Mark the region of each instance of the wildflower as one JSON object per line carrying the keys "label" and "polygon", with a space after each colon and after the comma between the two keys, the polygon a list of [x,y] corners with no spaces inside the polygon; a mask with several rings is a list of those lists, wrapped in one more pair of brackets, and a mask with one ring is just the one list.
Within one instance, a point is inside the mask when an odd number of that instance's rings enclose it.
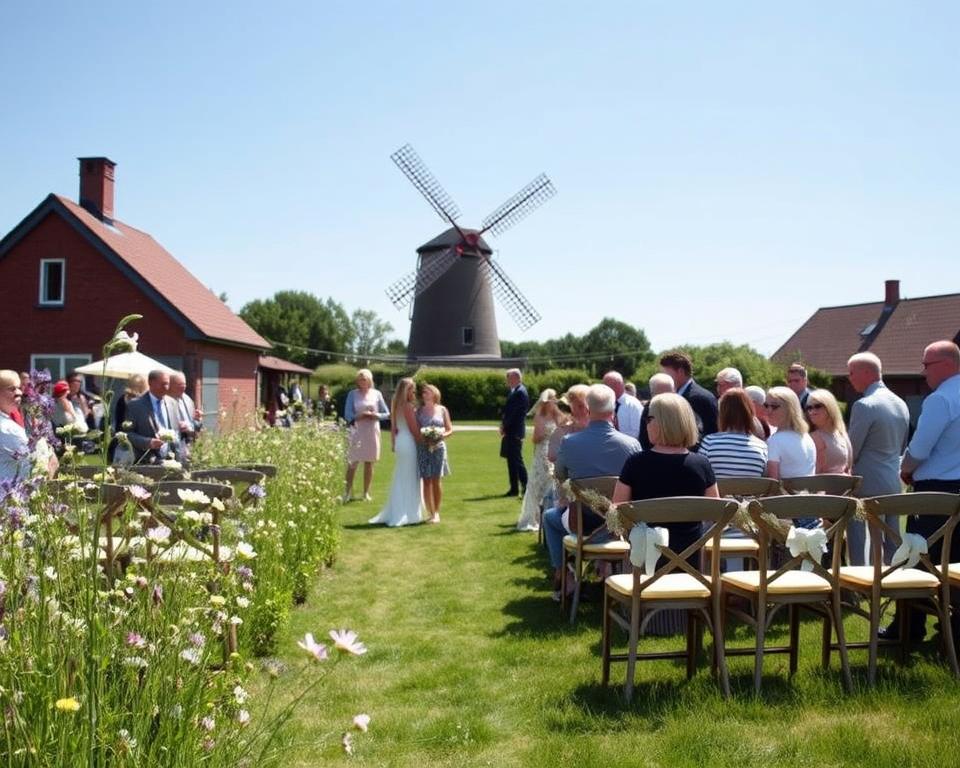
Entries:
{"label": "wildflower", "polygon": [[193,489],[187,489],[179,488],[177,493],[182,502],[188,504],[192,503],[200,505],[209,505],[211,502],[208,496],[201,491]]}
{"label": "wildflower", "polygon": [[128,431],[134,427],[133,422],[131,421],[126,420],[121,423],[121,425],[122,429]]}
{"label": "wildflower", "polygon": [[237,714],[237,720],[240,725],[244,726],[248,724],[250,720],[250,713],[244,709],[240,709]]}
{"label": "wildflower", "polygon": [[219,607],[226,605],[226,598],[221,595],[210,595],[209,602],[213,605]]}
{"label": "wildflower", "polygon": [[214,718],[210,716],[207,716],[202,719],[200,724],[203,729],[208,732],[212,732],[215,728],[216,724]]}
{"label": "wildflower", "polygon": [[179,657],[193,665],[199,664],[200,660],[200,652],[195,648],[187,648],[180,652]]}
{"label": "wildflower", "polygon": [[121,729],[118,733],[123,750],[130,751],[136,749],[138,743],[136,738],[133,738],[127,729]]}
{"label": "wildflower", "polygon": [[249,543],[241,541],[236,546],[236,555],[243,560],[250,560],[256,558],[257,554],[254,549]]}
{"label": "wildflower", "polygon": [[354,716],[352,723],[355,728],[364,733],[368,731],[368,726],[371,719],[368,714],[359,714]]}
{"label": "wildflower", "polygon": [[201,633],[196,632],[190,634],[188,639],[191,644],[195,647],[200,648],[204,647],[206,640],[205,636]]}
{"label": "wildflower", "polygon": [[344,753],[348,755],[352,755],[353,753],[352,737],[349,732],[345,732],[342,737],[342,741],[341,742]]}
{"label": "wildflower", "polygon": [[128,632],[126,639],[126,645],[139,649],[146,647],[147,643],[143,636],[135,632]]}
{"label": "wildflower", "polygon": [[236,603],[238,607],[244,609],[248,607],[251,601],[247,598],[239,595],[236,599]]}
{"label": "wildflower", "polygon": [[161,462],[161,465],[163,468],[177,470],[182,469],[182,464],[174,459],[166,459]]}
{"label": "wildflower", "polygon": [[152,601],[155,606],[160,606],[163,602],[163,592],[162,585],[156,584],[152,591]]}
{"label": "wildflower", "polygon": [[57,700],[54,706],[56,710],[60,712],[71,713],[78,711],[80,709],[80,705],[76,698],[72,697],[67,698],[62,698]]}
{"label": "wildflower", "polygon": [[168,526],[159,525],[149,529],[146,533],[146,539],[150,542],[154,544],[160,545],[168,543],[171,535],[171,530]]}
{"label": "wildflower", "polygon": [[328,656],[328,652],[326,646],[315,642],[312,633],[306,633],[303,641],[298,641],[298,646],[313,656],[316,661],[320,661],[325,660]]}
{"label": "wildflower", "polygon": [[233,690],[234,699],[238,705],[242,705],[248,700],[249,696],[248,692],[239,685],[237,685]]}
{"label": "wildflower", "polygon": [[56,580],[57,576],[56,570],[51,566],[47,566],[43,571],[44,575],[51,580]]}
{"label": "wildflower", "polygon": [[212,739],[205,739],[202,744],[204,751],[208,752],[212,752],[215,747],[216,742]]}
{"label": "wildflower", "polygon": [[114,433],[114,437],[116,438],[117,444],[123,447],[130,447],[130,442],[128,437],[126,433],[122,431]]}
{"label": "wildflower", "polygon": [[367,649],[364,644],[358,641],[358,636],[353,630],[331,630],[329,634],[337,649],[353,655],[361,655],[366,653]]}
{"label": "wildflower", "polygon": [[266,495],[266,490],[262,485],[258,484],[252,484],[248,489],[248,494],[253,497],[259,499],[263,499]]}
{"label": "wildflower", "polygon": [[214,498],[211,505],[214,509],[221,512],[225,511],[226,508],[222,500],[218,498]]}
{"label": "wildflower", "polygon": [[127,490],[131,497],[137,500],[147,500],[151,498],[151,493],[146,488],[141,485],[129,485]]}
{"label": "wildflower", "polygon": [[243,620],[237,616],[232,616],[229,620],[230,624],[237,626],[243,624]]}
{"label": "wildflower", "polygon": [[165,428],[160,430],[156,433],[158,438],[165,443],[175,443],[178,439],[178,435],[174,430]]}
{"label": "wildflower", "polygon": [[126,666],[134,668],[145,668],[148,666],[148,662],[143,657],[137,656],[132,656],[124,659],[123,664]]}

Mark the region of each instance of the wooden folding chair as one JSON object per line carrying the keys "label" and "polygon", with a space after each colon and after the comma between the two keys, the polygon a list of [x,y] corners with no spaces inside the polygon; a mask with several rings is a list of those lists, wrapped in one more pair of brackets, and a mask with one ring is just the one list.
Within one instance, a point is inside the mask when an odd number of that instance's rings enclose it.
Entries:
{"label": "wooden folding chair", "polygon": [[[825,667],[829,664],[831,624],[836,628],[837,648],[840,653],[844,687],[849,691],[852,685],[846,649],[838,574],[841,546],[847,523],[856,509],[856,501],[848,497],[825,495],[770,496],[749,504],[753,532],[759,545],[759,566],[757,571],[736,571],[721,574],[725,618],[731,614],[755,628],[755,644],[753,648],[726,648],[726,655],[755,655],[754,686],[758,694],[761,688],[763,661],[765,654],[788,653],[790,676],[797,671],[799,651],[799,608],[806,607],[824,618],[822,659]],[[778,568],[772,566],[771,545],[776,543],[789,548],[788,537],[792,519],[822,518],[830,524],[823,531],[822,543],[832,555],[832,568],[828,570],[823,567],[819,553],[815,556],[803,548],[796,556],[791,552],[788,560]],[[773,618],[783,606],[789,606],[789,645],[774,647],[765,645],[765,637]],[[749,613],[727,603],[730,595],[748,601],[751,609]],[[806,537],[817,535],[813,530],[798,529],[797,536]]]}
{"label": "wooden folding chair", "polygon": [[[114,536],[114,519],[121,515],[128,499],[125,488],[117,484],[94,483],[86,479],[75,479],[65,477],[48,481],[43,485],[53,498],[74,508],[79,516],[81,510],[75,508],[79,503],[88,504],[96,508],[95,517],[90,521],[102,526],[102,532],[98,534],[98,560],[105,564],[104,571],[109,582],[113,582],[115,567],[118,556],[123,555],[127,549],[128,541],[124,536]],[[83,552],[89,543],[79,538],[79,527],[70,525],[71,533],[63,542],[67,544],[79,546]]]}
{"label": "wooden folding chair", "polygon": [[[618,478],[614,476],[599,476],[588,478],[581,478],[571,483],[574,496],[569,505],[569,519],[571,527],[578,533],[566,535],[563,540],[563,553],[560,590],[561,594],[561,611],[566,610],[566,599],[568,572],[568,564],[572,558],[574,586],[570,617],[571,624],[575,623],[580,601],[582,584],[586,568],[591,563],[603,562],[618,563],[623,562],[629,552],[629,545],[619,537],[612,536],[603,524],[586,537],[581,535],[583,528],[583,505],[578,498],[579,493],[592,491],[610,500]],[[602,511],[594,511],[602,516]]]}
{"label": "wooden folding chair", "polygon": [[[232,553],[229,548],[221,546],[220,535],[221,519],[219,510],[213,504],[214,500],[226,501],[233,497],[233,486],[223,484],[191,481],[160,481],[153,486],[154,495],[152,502],[146,505],[155,518],[155,522],[170,526],[178,536],[179,540],[158,554],[154,554],[152,545],[147,541],[147,561],[168,565],[203,561],[208,559],[218,566],[232,559]],[[196,540],[189,540],[183,533],[183,526],[179,524],[169,508],[183,508],[183,502],[179,495],[180,490],[200,491],[208,498],[209,504],[203,509],[198,511],[210,513],[212,520],[210,526],[210,547]]]}
{"label": "wooden folding chair", "polygon": [[154,481],[166,481],[179,480],[184,478],[186,474],[184,470],[170,467],[165,467],[159,464],[135,464],[119,468],[125,472],[136,475],[140,475]]}
{"label": "wooden folding chair", "polygon": [[244,462],[236,464],[236,468],[251,470],[260,472],[268,478],[274,478],[277,473],[277,466],[273,464],[253,463]]}
{"label": "wooden folding chair", "polygon": [[838,496],[853,496],[863,480],[861,476],[840,474],[819,474],[815,475],[786,478],[779,480],[785,494],[798,494],[802,493],[831,495]]}
{"label": "wooden folding chair", "polygon": [[[605,580],[601,647],[602,663],[602,685],[608,685],[611,661],[627,661],[625,696],[629,702],[633,694],[636,660],[644,659],[687,658],[687,679],[694,675],[697,649],[696,619],[702,620],[714,636],[714,665],[719,670],[720,686],[724,696],[729,696],[729,683],[721,633],[719,559],[713,559],[710,574],[705,575],[689,564],[691,558],[699,558],[706,541],[718,542],[722,532],[740,507],[735,501],[701,497],[677,497],[636,501],[618,505],[614,514],[627,532],[641,524],[648,526],[647,535],[654,535],[654,527],[665,522],[709,522],[708,530],[682,552],[678,553],[668,546],[655,545],[666,562],[645,575],[643,568],[633,565],[630,573],[612,575]],[[686,648],[682,650],[639,653],[639,636],[656,613],[670,608],[688,611]],[[612,654],[612,631],[614,622],[629,633],[627,654]],[[635,558],[643,558],[643,553],[634,553]]]}
{"label": "wooden folding chair", "polygon": [[[874,497],[863,501],[871,537],[873,566],[845,566],[838,569],[841,587],[855,592],[867,599],[870,608],[866,611],[857,605],[848,606],[856,613],[869,620],[869,641],[849,644],[850,648],[868,648],[868,681],[871,686],[875,684],[878,650],[880,644],[898,646],[900,661],[904,661],[910,640],[909,635],[907,601],[924,601],[939,618],[944,652],[955,677],[960,678],[960,673],[950,623],[950,547],[955,528],[960,520],[960,495],[947,493],[922,492]],[[942,555],[936,563],[926,554],[921,554],[914,568],[901,561],[898,565],[883,566],[882,541],[884,534],[899,547],[906,535],[894,530],[883,519],[887,516],[907,517],[911,515],[936,515],[944,517],[944,523],[925,540],[927,549],[940,542]],[[881,615],[891,600],[897,604],[900,621],[900,639],[884,640],[879,639]]]}
{"label": "wooden folding chair", "polygon": [[[779,481],[773,478],[750,476],[743,477],[725,477],[717,478],[718,489],[721,497],[741,500],[778,495],[782,493]],[[739,558],[743,560],[745,569],[748,561],[758,562],[759,544],[755,538],[748,536],[725,536],[720,538],[719,556],[721,560]],[[709,572],[714,550],[712,541],[708,541],[703,550],[704,560],[702,571]]]}
{"label": "wooden folding chair", "polygon": [[266,476],[263,472],[251,469],[229,468],[211,468],[211,469],[191,471],[190,475],[191,481],[212,482],[231,485],[234,490],[234,497],[239,499],[244,505],[255,498],[249,491],[252,485],[262,485]]}

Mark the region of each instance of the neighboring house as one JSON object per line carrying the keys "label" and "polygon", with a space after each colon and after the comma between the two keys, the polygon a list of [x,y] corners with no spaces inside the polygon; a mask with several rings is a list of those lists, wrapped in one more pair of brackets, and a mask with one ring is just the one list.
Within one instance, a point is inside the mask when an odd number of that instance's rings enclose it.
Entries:
{"label": "neighboring house", "polygon": [[215,428],[220,411],[248,413],[257,407],[258,357],[272,346],[234,313],[151,236],[114,218],[114,163],[105,157],[80,158],[80,204],[51,193],[0,242],[0,367],[20,370],[49,368],[54,378],[62,378],[73,368],[101,357],[101,350],[120,318],[133,312],[144,316],[128,329],[142,334],[140,351],[186,373],[188,391],[205,413],[206,426]]}
{"label": "neighboring house", "polygon": [[945,339],[960,340],[960,293],[905,299],[900,299],[899,280],[887,280],[884,301],[819,309],[773,354],[772,360],[785,366],[796,360],[830,374],[834,379],[832,390],[841,399],[851,402],[856,396],[846,379],[846,361],[855,352],[869,351],[879,356],[883,365],[883,376],[887,385],[907,402],[915,423],[923,399],[928,392],[920,365],[924,348],[933,341]]}

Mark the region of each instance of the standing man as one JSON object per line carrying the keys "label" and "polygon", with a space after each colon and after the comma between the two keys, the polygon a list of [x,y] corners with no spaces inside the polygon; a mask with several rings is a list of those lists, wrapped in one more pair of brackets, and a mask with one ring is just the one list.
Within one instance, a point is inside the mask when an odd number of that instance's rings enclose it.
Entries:
{"label": "standing man", "polygon": [[[656,395],[675,392],[675,386],[674,381],[671,376],[663,372],[659,372],[652,375],[648,381],[648,386],[651,401]],[[638,439],[644,451],[652,450],[652,445],[647,430],[647,426],[649,419],[649,401],[643,408]]]}
{"label": "standing man", "polygon": [[[924,349],[921,365],[928,385],[932,391],[923,402],[915,432],[902,459],[901,478],[912,486],[914,492],[936,491],[956,494],[960,492],[960,348],[953,341],[943,340],[932,343]],[[929,536],[944,523],[938,516],[918,516],[908,518],[906,526],[908,532]],[[910,637],[912,641],[922,640],[925,634],[925,614],[918,611],[910,611]],[[960,538],[955,535],[951,543],[950,562],[960,561]],[[932,562],[939,562],[941,555],[941,541],[930,547],[929,555]],[[952,619],[954,635],[960,630],[960,613],[954,611]],[[896,619],[882,634],[895,637],[898,633]]]}
{"label": "standing man", "polygon": [[127,405],[126,418],[133,424],[127,434],[135,453],[135,463],[156,463],[163,459],[172,457],[171,444],[160,438],[161,430],[169,430],[176,433],[178,424],[176,403],[168,394],[170,387],[170,375],[164,371],[157,369],[150,372],[148,376],[148,391],[139,397],[132,399]]}
{"label": "standing man", "polygon": [[[881,360],[874,353],[865,352],[852,355],[848,361],[848,378],[853,389],[863,396],[851,405],[848,432],[853,451],[853,474],[864,478],[857,494],[863,497],[901,493],[900,458],[906,446],[909,429],[909,412],[906,403],[886,387],[883,381]],[[863,521],[850,520],[847,527],[850,565],[872,564],[866,541],[866,527]],[[884,537],[884,563],[889,563],[896,548],[895,544]],[[896,530],[901,520],[896,516],[887,516],[886,523]]]}
{"label": "standing man", "polygon": [[728,367],[719,371],[715,378],[716,392],[718,398],[722,397],[725,392],[733,388],[743,388],[743,380],[742,375],[738,369],[732,367]]}
{"label": "standing man", "polygon": [[507,460],[510,489],[503,495],[506,497],[522,495],[525,491],[527,482],[527,471],[524,464],[522,452],[525,433],[525,419],[530,406],[528,393],[522,382],[522,375],[520,369],[512,369],[506,372],[506,380],[509,393],[504,408],[500,427],[501,443],[500,455]]}
{"label": "standing man", "polygon": [[640,424],[643,407],[639,400],[626,392],[623,377],[619,372],[611,371],[603,375],[602,381],[613,391],[616,398],[614,421],[615,428],[622,433],[637,439],[640,431]]}
{"label": "standing man", "polygon": [[180,438],[180,448],[178,459],[182,461],[189,459],[190,450],[189,446],[195,441],[197,434],[202,428],[202,414],[196,407],[193,400],[186,392],[186,386],[185,375],[181,372],[174,372],[170,377],[169,395],[176,402],[177,428]]}
{"label": "standing man", "polygon": [[663,372],[669,375],[675,383],[676,393],[685,398],[690,404],[700,423],[700,438],[718,431],[718,406],[716,397],[705,388],[696,383],[692,376],[692,361],[685,353],[677,351],[668,353],[662,356],[659,362]]}
{"label": "standing man", "polygon": [[787,372],[787,386],[796,393],[800,401],[801,408],[806,413],[805,408],[807,399],[811,391],[809,387],[806,368],[800,362],[795,362],[790,365]]}

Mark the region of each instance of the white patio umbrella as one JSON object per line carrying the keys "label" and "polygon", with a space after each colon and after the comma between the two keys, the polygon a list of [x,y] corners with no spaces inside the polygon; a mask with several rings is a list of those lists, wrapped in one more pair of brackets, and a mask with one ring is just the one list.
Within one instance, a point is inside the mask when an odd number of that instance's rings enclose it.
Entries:
{"label": "white patio umbrella", "polygon": [[135,374],[148,375],[150,371],[158,369],[170,373],[175,373],[173,369],[137,351],[115,354],[103,360],[89,363],[74,370],[85,375],[104,376],[120,379],[126,379]]}

